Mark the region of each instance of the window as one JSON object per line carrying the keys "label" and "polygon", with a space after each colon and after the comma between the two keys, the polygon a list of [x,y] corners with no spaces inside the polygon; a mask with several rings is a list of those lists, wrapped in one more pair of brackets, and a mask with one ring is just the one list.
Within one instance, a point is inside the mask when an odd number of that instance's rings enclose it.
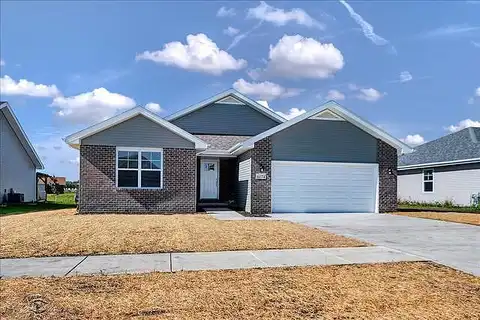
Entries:
{"label": "window", "polygon": [[423,170],[423,192],[433,192],[434,188],[433,186],[434,180],[434,173],[433,169]]}
{"label": "window", "polygon": [[146,149],[142,150],[126,148],[117,149],[117,187],[126,188],[163,188],[163,153],[162,149]]}

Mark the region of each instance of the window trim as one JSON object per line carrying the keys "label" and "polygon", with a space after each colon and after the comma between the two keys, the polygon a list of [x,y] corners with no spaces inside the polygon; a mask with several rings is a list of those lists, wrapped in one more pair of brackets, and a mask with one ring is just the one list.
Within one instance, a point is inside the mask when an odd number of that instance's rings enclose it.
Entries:
{"label": "window trim", "polygon": [[[434,184],[435,176],[435,172],[433,168],[429,168],[431,169],[423,169],[422,172],[422,193],[434,193],[435,187],[434,188],[435,182]],[[432,191],[425,191],[425,182],[431,182],[432,184]],[[425,175],[426,171],[431,171],[432,179],[433,180],[425,180]]]}
{"label": "window trim", "polygon": [[[159,190],[163,189],[164,183],[163,184],[164,176],[164,155],[163,148],[147,148],[125,147],[116,147],[115,160],[115,170],[116,178],[115,184],[117,189],[136,189],[155,190]],[[155,169],[141,169],[141,152],[157,152],[161,153],[161,167],[159,170]],[[130,168],[118,168],[118,153],[122,151],[129,151],[138,152],[138,169]],[[161,176],[160,187],[141,187],[141,175],[142,171],[161,171]],[[119,170],[132,171],[137,171],[137,187],[118,187],[118,174]]]}

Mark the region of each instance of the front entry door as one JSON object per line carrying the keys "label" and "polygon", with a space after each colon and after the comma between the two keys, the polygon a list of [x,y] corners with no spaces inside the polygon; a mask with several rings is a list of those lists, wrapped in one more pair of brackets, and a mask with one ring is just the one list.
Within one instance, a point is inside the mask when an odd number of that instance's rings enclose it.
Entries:
{"label": "front entry door", "polygon": [[219,199],[219,183],[218,185],[219,177],[219,160],[213,160],[201,159],[200,178],[200,199]]}

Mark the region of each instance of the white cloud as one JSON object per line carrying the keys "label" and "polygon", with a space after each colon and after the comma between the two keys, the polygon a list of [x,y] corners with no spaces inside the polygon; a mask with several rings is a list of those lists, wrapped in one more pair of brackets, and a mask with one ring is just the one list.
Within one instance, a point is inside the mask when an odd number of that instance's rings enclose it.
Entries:
{"label": "white cloud", "polygon": [[470,120],[472,119],[466,119],[459,122],[459,123],[455,125],[451,125],[446,128],[448,131],[453,133],[454,132],[464,129],[468,127],[480,127],[480,121]]}
{"label": "white cloud", "polygon": [[0,66],[5,66],[6,64],[4,60],[2,59],[0,59]]}
{"label": "white cloud", "polygon": [[358,90],[359,88],[356,84],[352,83],[348,84],[348,86],[349,90],[354,91]]}
{"label": "white cloud", "polygon": [[51,85],[37,84],[33,82],[29,81],[25,79],[20,79],[18,82],[13,79],[7,75],[0,78],[0,95],[21,95],[35,97],[54,97],[60,95],[60,91],[58,89],[55,85]]}
{"label": "white cloud", "polygon": [[244,59],[236,59],[227,52],[219,49],[215,42],[214,42],[204,34],[190,35],[187,36],[187,43],[183,44],[177,41],[165,44],[163,50],[153,51],[154,52],[146,51],[136,56],[136,60],[150,60],[160,64],[168,65],[172,65],[183,69],[201,72],[214,75],[221,75],[224,71],[237,70],[246,67],[247,63]]}
{"label": "white cloud", "polygon": [[230,26],[229,27],[223,30],[223,33],[229,36],[234,36],[238,34],[240,30]]}
{"label": "white cloud", "polygon": [[[342,5],[346,8],[350,15],[361,28],[365,37],[369,39],[373,44],[381,46],[389,44],[389,41],[378,35],[374,31],[374,27],[366,21],[364,20],[362,16],[355,12],[353,8],[344,0],[339,0]],[[396,53],[396,49],[392,46],[391,48],[394,53]]]}
{"label": "white cloud", "polygon": [[416,134],[412,135],[407,135],[405,138],[399,139],[408,145],[411,146],[417,146],[421,144],[425,143],[425,142],[424,138],[420,135],[419,134]]}
{"label": "white cloud", "polygon": [[480,96],[480,87],[479,87],[475,89],[474,96],[468,99],[468,104],[474,104],[476,99],[477,100]]}
{"label": "white cloud", "polygon": [[306,111],[305,109],[291,108],[290,108],[287,114],[280,111],[276,111],[277,114],[289,120],[298,116],[305,113]]}
{"label": "white cloud", "polygon": [[303,9],[295,8],[289,11],[282,9],[273,7],[269,5],[265,2],[261,1],[257,7],[248,9],[247,18],[251,18],[256,19],[262,21],[266,21],[271,23],[277,26],[283,26],[290,22],[295,22],[300,25],[303,25],[309,27],[316,27],[321,29],[325,29],[325,26],[321,23],[314,19],[307,13]]}
{"label": "white cloud", "polygon": [[299,35],[290,36],[284,35],[275,46],[270,45],[269,58],[266,71],[273,74],[286,77],[299,78],[327,78],[333,75],[344,67],[344,62],[342,53],[332,43],[323,44],[311,38],[305,38]]}
{"label": "white cloud", "polygon": [[345,98],[345,94],[337,90],[333,89],[331,90],[329,90],[326,97],[327,100],[344,100]]}
{"label": "white cloud", "polygon": [[80,164],[80,159],[81,158],[77,157],[76,158],[72,160],[69,160],[67,161],[71,164],[78,165]]}
{"label": "white cloud", "polygon": [[466,24],[462,24],[458,25],[450,25],[444,26],[424,32],[418,35],[419,38],[437,38],[444,37],[465,36],[480,30],[480,26],[475,26],[473,27]]}
{"label": "white cloud", "polygon": [[157,103],[150,102],[145,105],[145,108],[150,111],[156,113],[161,113],[159,112],[163,111],[160,105]]}
{"label": "white cloud", "polygon": [[264,101],[260,100],[256,102],[270,110],[274,111],[277,114],[284,118],[289,120],[302,114],[306,112],[306,110],[304,109],[294,108],[290,108],[287,113],[284,113],[280,111],[276,111],[272,109],[269,105],[267,101]]}
{"label": "white cloud", "polygon": [[372,102],[378,101],[378,100],[382,98],[385,94],[380,92],[377,90],[373,88],[361,88],[363,89],[359,89],[359,93],[357,94],[357,98],[361,100]]}
{"label": "white cloud", "polygon": [[222,6],[217,12],[216,16],[219,17],[231,17],[236,15],[236,12],[234,8],[227,8],[224,6]]}
{"label": "white cloud", "polygon": [[120,111],[134,107],[136,103],[132,98],[116,93],[112,93],[104,88],[99,88],[92,91],[69,97],[56,97],[53,101],[51,105],[58,109],[56,113],[57,116],[62,119],[74,123],[88,123],[97,122],[111,117]]}
{"label": "white cloud", "polygon": [[406,82],[411,81],[413,78],[411,74],[409,74],[411,73],[407,71],[403,71],[401,73],[400,72],[399,81],[403,83]]}
{"label": "white cloud", "polygon": [[477,48],[480,48],[480,42],[472,41],[471,40],[471,44]]}
{"label": "white cloud", "polygon": [[262,82],[249,82],[242,79],[238,79],[233,85],[234,89],[246,95],[253,96],[268,101],[280,98],[286,98],[295,96],[299,94],[303,91],[302,89],[292,88],[285,88],[282,86],[268,81]]}
{"label": "white cloud", "polygon": [[239,34],[235,36],[234,37],[231,43],[228,47],[227,50],[228,51],[237,45],[244,39],[248,37],[253,31],[257,29],[262,25],[263,21],[259,21],[258,23],[249,30],[243,33]]}

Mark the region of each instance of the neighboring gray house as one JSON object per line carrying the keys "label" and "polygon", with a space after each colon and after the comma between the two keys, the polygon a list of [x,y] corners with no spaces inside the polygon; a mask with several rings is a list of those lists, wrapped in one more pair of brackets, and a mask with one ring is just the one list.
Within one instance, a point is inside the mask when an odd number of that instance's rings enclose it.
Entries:
{"label": "neighboring gray house", "polygon": [[36,201],[36,169],[43,169],[43,165],[40,159],[25,133],[20,125],[11,108],[7,102],[0,102],[0,203],[3,198],[4,193],[12,189],[17,193],[23,194],[25,202]]}
{"label": "neighboring gray house", "polygon": [[414,152],[399,157],[398,178],[398,193],[400,200],[423,202],[443,202],[447,200],[459,205],[470,205],[474,194],[480,194],[480,128],[469,127],[464,129],[416,147]]}
{"label": "neighboring gray house", "polygon": [[71,146],[80,150],[80,178],[79,213],[114,212],[194,212],[202,205],[221,202],[252,213],[291,212],[382,212],[395,210],[397,201],[397,180],[396,173],[398,153],[412,151],[406,145],[332,101],[293,119],[287,121],[274,112],[234,90],[229,90],[178,112],[163,119],[140,107],[135,108],[69,136],[64,140]]}

